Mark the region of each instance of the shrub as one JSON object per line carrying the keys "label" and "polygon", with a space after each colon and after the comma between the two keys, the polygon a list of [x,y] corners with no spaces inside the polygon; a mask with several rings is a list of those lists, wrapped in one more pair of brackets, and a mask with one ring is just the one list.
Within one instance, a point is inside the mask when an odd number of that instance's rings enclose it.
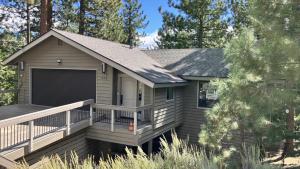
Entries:
{"label": "shrub", "polygon": [[[91,156],[81,162],[76,154],[72,152],[70,161],[63,160],[57,154],[49,158],[43,158],[41,168],[46,169],[91,169],[95,168],[104,169],[223,169],[224,167],[216,160],[216,156],[211,153],[207,154],[205,150],[198,148],[194,146],[189,146],[186,141],[181,140],[177,138],[177,137],[174,133],[172,137],[173,141],[170,145],[165,139],[161,139],[161,152],[157,154],[148,156],[147,156],[140,147],[135,155],[131,150],[126,148],[126,154],[122,156],[118,156],[114,158],[110,157],[105,160],[101,158],[98,164],[96,164]],[[243,154],[241,158],[242,169],[277,169],[276,167],[266,164],[262,164],[259,159],[259,150],[255,148],[245,149]],[[27,168],[26,164],[19,167],[22,168]]]}

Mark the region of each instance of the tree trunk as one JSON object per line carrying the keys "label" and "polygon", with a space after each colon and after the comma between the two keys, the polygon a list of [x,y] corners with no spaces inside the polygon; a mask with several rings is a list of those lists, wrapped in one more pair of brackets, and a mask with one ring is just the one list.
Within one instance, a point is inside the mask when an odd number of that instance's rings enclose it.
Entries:
{"label": "tree trunk", "polygon": [[77,33],[81,34],[84,34],[85,30],[85,11],[86,9],[85,0],[80,0],[80,6],[79,21],[79,32]]}
{"label": "tree trunk", "polygon": [[49,31],[52,25],[52,5],[51,0],[41,0],[41,7],[40,24],[40,33],[41,35]]}
{"label": "tree trunk", "polygon": [[[294,133],[295,126],[295,122],[294,118],[295,110],[294,108],[290,108],[289,112],[287,116],[287,129],[290,134]],[[290,137],[286,139],[286,145],[285,143],[286,148],[286,152],[287,154],[293,152],[294,148],[294,142],[293,137],[289,136]]]}
{"label": "tree trunk", "polygon": [[27,17],[26,15],[27,19],[26,18],[27,22],[27,26],[26,35],[27,33],[26,40],[27,44],[29,44],[31,40],[31,36],[30,23],[30,12],[29,3],[27,3],[26,11],[27,13]]}
{"label": "tree trunk", "polygon": [[202,19],[199,19],[199,23],[197,31],[197,45],[196,43],[197,47],[198,48],[203,48],[203,23]]}

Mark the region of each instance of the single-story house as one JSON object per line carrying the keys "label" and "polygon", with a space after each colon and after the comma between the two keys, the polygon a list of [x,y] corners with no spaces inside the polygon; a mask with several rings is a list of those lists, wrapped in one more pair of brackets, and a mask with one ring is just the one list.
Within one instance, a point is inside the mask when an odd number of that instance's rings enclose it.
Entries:
{"label": "single-story house", "polygon": [[[96,149],[96,145],[108,149],[113,149],[112,145],[147,146],[150,152],[152,149],[153,139],[173,129],[175,130],[180,138],[189,138],[189,142],[197,145],[200,126],[205,122],[204,111],[210,108],[217,99],[216,91],[209,86],[209,81],[216,78],[226,78],[228,74],[228,65],[225,61],[222,49],[173,49],[151,50],[132,49],[126,45],[68,32],[52,29],[3,61],[4,65],[13,65],[18,67],[18,105],[0,107],[0,124],[0,128],[6,126],[1,124],[5,119],[1,119],[1,113],[18,111],[25,114],[22,122],[20,117],[19,124],[23,124],[28,116],[28,127],[30,123],[29,115],[34,113],[43,119],[47,115],[54,115],[53,110],[67,111],[65,119],[70,119],[70,109],[64,109],[69,104],[86,100],[93,99],[93,104],[89,102],[90,106],[89,126],[70,134],[70,123],[74,120],[71,116],[71,122],[67,120],[66,130],[68,136],[52,143],[47,146],[33,149],[33,140],[40,137],[35,135],[27,139],[31,148],[29,152],[19,155],[1,155],[1,150],[6,151],[5,146],[0,143],[0,155],[16,160],[24,157],[29,160],[34,160],[42,154],[53,153],[62,153],[70,149],[78,150],[79,155],[83,156]],[[82,112],[87,112],[89,108],[81,108]],[[30,119],[36,124],[37,119]]]}

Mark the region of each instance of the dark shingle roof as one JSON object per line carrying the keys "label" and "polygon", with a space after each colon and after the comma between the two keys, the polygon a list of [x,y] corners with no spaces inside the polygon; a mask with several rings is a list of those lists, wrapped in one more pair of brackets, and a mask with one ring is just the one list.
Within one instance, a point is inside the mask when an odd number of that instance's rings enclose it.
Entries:
{"label": "dark shingle roof", "polygon": [[155,60],[159,63],[165,68],[173,72],[177,75],[181,76],[204,77],[228,77],[229,67],[225,60],[223,49],[219,49],[215,48],[216,49],[172,49],[150,50],[145,50],[144,52]]}

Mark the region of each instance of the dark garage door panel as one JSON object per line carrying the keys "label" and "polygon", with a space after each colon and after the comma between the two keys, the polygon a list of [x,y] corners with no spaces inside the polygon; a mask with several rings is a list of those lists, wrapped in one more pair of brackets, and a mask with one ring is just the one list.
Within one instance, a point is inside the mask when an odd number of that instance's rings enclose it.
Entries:
{"label": "dark garage door panel", "polygon": [[96,99],[96,71],[92,70],[73,70],[51,69],[32,69],[32,104],[44,105],[49,106],[58,106],[71,103],[78,101],[89,99]]}

